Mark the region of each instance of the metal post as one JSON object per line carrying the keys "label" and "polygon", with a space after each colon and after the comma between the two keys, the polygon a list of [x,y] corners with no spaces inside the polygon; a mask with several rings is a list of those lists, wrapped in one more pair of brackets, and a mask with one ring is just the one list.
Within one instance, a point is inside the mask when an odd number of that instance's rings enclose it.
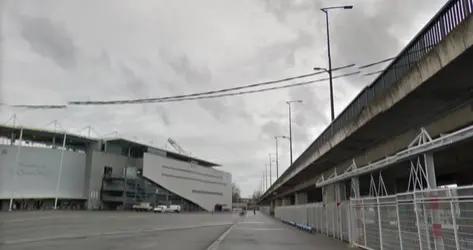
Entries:
{"label": "metal post", "polygon": [[[332,237],[335,238],[336,238],[336,228],[335,215],[337,210],[335,209],[331,211],[332,217]],[[333,189],[331,188],[333,191],[335,195],[335,184],[331,186],[333,186]],[[335,198],[335,202],[332,202],[333,205],[334,203],[336,207],[336,198],[334,197],[331,198]]]}
{"label": "metal post", "polygon": [[349,243],[353,246],[352,227],[352,221],[351,221],[353,216],[352,215],[352,206],[351,197],[350,200],[348,202],[349,205],[348,210],[348,220],[347,218],[348,226],[348,239]]}
{"label": "metal post", "polygon": [[269,156],[269,184],[271,187],[272,183],[272,169],[271,158],[271,154],[267,155]]}
{"label": "metal post", "polygon": [[54,209],[57,209],[58,197],[59,193],[59,189],[61,182],[61,178],[63,166],[63,160],[65,148],[67,134],[65,132],[64,134],[62,149],[60,159],[59,167],[58,178],[56,185],[56,189],[55,191],[56,195],[54,203]]}
{"label": "metal post", "polygon": [[335,210],[337,215],[338,235],[340,240],[342,240],[342,228],[341,209],[341,191],[340,187],[341,183],[336,183],[335,186],[335,204],[336,208]]}
{"label": "metal post", "polygon": [[291,109],[291,104],[292,103],[288,102],[289,114],[289,132],[290,148],[290,163],[292,166],[293,162],[293,156],[292,151],[293,153],[292,140],[292,126]]}
{"label": "metal post", "polygon": [[331,115],[331,119],[333,122],[334,118],[334,107],[333,92],[333,88],[332,69],[331,56],[330,41],[329,22],[328,11],[326,10],[322,11],[325,13],[326,21],[327,44],[328,60],[329,67],[328,70],[329,75],[330,93],[330,97]]}
{"label": "metal post", "polygon": [[413,199],[414,209],[416,216],[416,221],[418,234],[419,244],[419,249],[423,249],[422,244],[421,232],[420,225],[419,214],[417,204],[415,192],[414,190],[413,195]]}
{"label": "metal post", "polygon": [[267,190],[269,186],[268,183],[268,171],[267,164],[265,164],[265,182],[266,190]]}
{"label": "metal post", "polygon": [[401,229],[400,219],[399,204],[398,198],[396,195],[396,213],[397,219],[399,240],[400,244],[400,250],[403,250],[403,245]]}
{"label": "metal post", "polygon": [[381,213],[381,209],[380,205],[379,196],[376,197],[377,205],[377,213],[378,217],[379,233],[379,237],[380,249],[383,250],[383,243],[382,230]]}
{"label": "metal post", "polygon": [[364,245],[367,246],[367,240],[366,229],[365,214],[365,210],[364,201],[362,198],[361,202],[362,214],[363,230],[364,241]]}
{"label": "metal post", "polygon": [[279,177],[278,170],[278,138],[279,137],[275,136],[276,148],[276,181]]}
{"label": "metal post", "polygon": [[456,249],[461,249],[459,244],[458,233],[457,225],[456,221],[454,205],[452,199],[451,195],[451,191],[449,188],[450,207],[451,211],[452,221],[454,231],[454,235],[455,239]]}
{"label": "metal post", "polygon": [[[17,146],[16,159],[16,164],[14,165],[13,172],[13,176],[12,180],[13,180],[11,187],[12,188],[10,201],[9,204],[9,211],[12,211],[13,207],[14,191],[15,191],[16,183],[17,170],[19,166],[19,161],[21,150],[21,146],[23,134],[23,129],[21,126],[20,131],[19,142]],[[16,118],[16,117],[17,116],[13,117]]]}

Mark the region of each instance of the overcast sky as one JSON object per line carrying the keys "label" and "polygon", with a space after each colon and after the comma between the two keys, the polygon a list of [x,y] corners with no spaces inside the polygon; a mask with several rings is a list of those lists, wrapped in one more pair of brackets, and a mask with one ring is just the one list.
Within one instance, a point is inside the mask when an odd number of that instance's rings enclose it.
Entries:
{"label": "overcast sky", "polygon": [[[319,8],[342,4],[354,4],[354,10],[335,10],[330,13],[333,67],[354,63],[361,65],[397,55],[407,43],[442,6],[447,0],[361,0],[355,1],[283,0],[147,1],[46,1],[0,0],[0,102],[8,104],[63,104],[72,100],[104,100],[166,96],[211,90],[308,73],[316,66],[327,67],[325,19]],[[262,173],[268,161],[268,154],[275,152],[274,135],[288,135],[287,100],[303,99],[304,103],[294,105],[293,127],[295,159],[308,146],[329,123],[329,91],[327,81],[317,84],[249,95],[206,100],[140,105],[70,107],[64,110],[29,110],[0,107],[0,122],[6,121],[16,112],[19,124],[42,128],[52,128],[49,121],[56,120],[71,133],[89,125],[94,128],[93,136],[100,136],[116,130],[120,136],[164,147],[167,138],[172,137],[192,155],[222,164],[222,170],[230,172],[242,191],[243,196],[249,196],[260,187]],[[374,77],[359,76],[334,80],[335,106],[337,115]],[[282,141],[280,145],[280,174],[289,166],[288,142]],[[382,69],[384,65],[363,71],[367,73]]]}

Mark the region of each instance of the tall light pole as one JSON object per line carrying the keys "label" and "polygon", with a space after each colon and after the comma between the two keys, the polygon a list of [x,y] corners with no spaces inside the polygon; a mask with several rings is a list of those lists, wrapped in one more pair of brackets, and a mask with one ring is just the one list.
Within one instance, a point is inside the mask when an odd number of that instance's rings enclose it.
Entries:
{"label": "tall light pole", "polygon": [[290,149],[290,165],[294,164],[293,163],[293,153],[292,136],[292,126],[291,109],[291,104],[294,103],[301,103],[304,101],[300,100],[292,100],[290,101],[286,101],[287,105],[288,103],[289,115],[289,131]]}
{"label": "tall light pole", "polygon": [[269,187],[268,176],[268,166],[269,165],[265,164],[265,177],[266,187],[266,191]]}
{"label": "tall light pole", "polygon": [[289,137],[285,136],[274,136],[276,144],[275,143],[276,147],[276,179],[280,178],[279,177],[278,170],[279,166],[278,161],[279,163],[278,158],[278,139],[280,138],[285,139],[289,139]]}
{"label": "tall light pole", "polygon": [[268,154],[269,158],[269,186],[273,185],[272,184],[272,167],[271,160],[272,162],[271,155],[270,153]]}
{"label": "tall light pole", "polygon": [[331,57],[330,46],[330,42],[329,21],[328,14],[329,10],[334,9],[351,9],[354,7],[351,5],[348,5],[344,6],[338,6],[322,8],[321,11],[325,13],[326,21],[327,44],[328,58],[328,66],[329,66],[328,70],[330,86],[330,95],[331,115],[331,120],[333,121],[335,116],[334,114],[334,110],[333,89],[332,68]]}

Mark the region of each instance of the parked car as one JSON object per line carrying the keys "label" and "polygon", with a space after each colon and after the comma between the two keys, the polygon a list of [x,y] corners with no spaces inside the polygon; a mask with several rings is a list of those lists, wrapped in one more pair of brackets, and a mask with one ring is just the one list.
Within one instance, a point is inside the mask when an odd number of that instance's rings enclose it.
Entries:
{"label": "parked car", "polygon": [[179,205],[170,205],[166,208],[166,212],[171,212],[180,213],[181,209],[181,206]]}
{"label": "parked car", "polygon": [[159,205],[155,207],[154,206],[153,212],[156,213],[162,213],[166,212],[167,206],[163,205]]}
{"label": "parked car", "polygon": [[133,205],[132,208],[133,210],[138,211],[152,211],[153,209],[152,205],[148,202],[141,202],[141,203]]}

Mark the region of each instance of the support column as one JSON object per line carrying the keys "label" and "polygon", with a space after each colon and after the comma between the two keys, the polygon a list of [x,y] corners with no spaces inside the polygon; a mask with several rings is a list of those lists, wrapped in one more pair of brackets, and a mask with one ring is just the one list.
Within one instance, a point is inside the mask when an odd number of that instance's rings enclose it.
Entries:
{"label": "support column", "polygon": [[360,192],[359,177],[357,176],[351,178],[351,192],[350,196],[353,198],[359,198],[360,196]]}
{"label": "support column", "polygon": [[429,184],[430,188],[436,188],[437,186],[436,177],[434,160],[433,155],[433,153],[427,153],[425,154],[424,155],[425,169],[426,171],[427,181]]}
{"label": "support column", "polygon": [[[436,176],[434,160],[433,153],[430,152],[423,155],[424,159],[426,178],[428,185],[431,189],[437,188]],[[424,217],[429,216],[432,218],[432,223],[431,227],[435,227],[437,225],[441,225],[442,223],[441,215],[439,209],[434,207],[430,207],[423,204],[424,212]],[[434,244],[434,248],[437,250],[441,250],[445,249],[445,243],[443,237],[437,237],[433,234],[432,236]],[[428,242],[430,242],[430,237],[431,236],[427,235]],[[430,210],[430,213],[426,216],[427,210]],[[430,244],[429,245],[429,249],[431,249]],[[427,228],[427,222],[426,225]],[[426,232],[429,233],[429,231]]]}
{"label": "support column", "polygon": [[61,179],[62,175],[63,165],[64,153],[66,145],[66,139],[67,135],[65,132],[64,134],[62,148],[60,156],[59,166],[58,175],[55,192],[56,196],[55,195],[54,205],[54,209],[57,209],[59,194],[59,190],[61,183]]}
{"label": "support column", "polygon": [[16,183],[17,173],[19,166],[19,162],[21,151],[22,142],[23,132],[23,128],[21,128],[20,131],[19,141],[17,147],[16,157],[15,164],[13,170],[13,176],[12,180],[13,180],[11,187],[12,190],[9,205],[9,211],[12,211],[13,207],[13,203],[15,194],[14,192],[16,188]]}

